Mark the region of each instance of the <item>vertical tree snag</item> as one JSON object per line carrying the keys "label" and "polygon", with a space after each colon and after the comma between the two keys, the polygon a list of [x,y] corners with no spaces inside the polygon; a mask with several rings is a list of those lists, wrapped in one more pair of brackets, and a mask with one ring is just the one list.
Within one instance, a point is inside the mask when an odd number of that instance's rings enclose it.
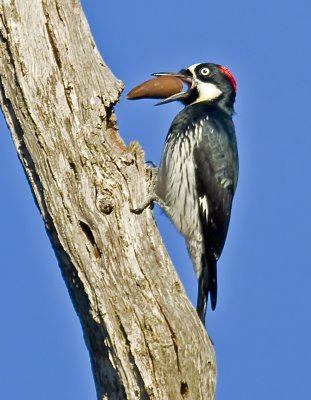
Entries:
{"label": "vertical tree snag", "polygon": [[136,142],[126,147],[118,134],[113,106],[117,101],[122,90],[122,83],[115,78],[103,61],[96,47],[78,0],[0,0],[0,102],[21,161],[27,175],[76,311],[79,316],[91,359],[98,399],[213,399],[216,385],[216,368],[214,350],[206,333],[186,295],[164,247],[150,209],[138,216],[130,212],[130,208],[144,200],[150,183],[150,174],[145,165],[143,151]]}

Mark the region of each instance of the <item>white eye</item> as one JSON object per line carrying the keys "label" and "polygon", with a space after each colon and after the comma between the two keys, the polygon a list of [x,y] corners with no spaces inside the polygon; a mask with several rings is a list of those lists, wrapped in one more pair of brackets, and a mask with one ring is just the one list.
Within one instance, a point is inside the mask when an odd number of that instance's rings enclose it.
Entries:
{"label": "white eye", "polygon": [[200,71],[201,74],[205,76],[209,74],[210,72],[210,71],[207,67],[203,67]]}

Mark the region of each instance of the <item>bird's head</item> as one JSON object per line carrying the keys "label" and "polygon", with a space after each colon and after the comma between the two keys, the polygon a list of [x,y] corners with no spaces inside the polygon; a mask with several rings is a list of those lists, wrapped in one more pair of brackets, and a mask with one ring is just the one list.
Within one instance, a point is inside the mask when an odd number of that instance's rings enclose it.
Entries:
{"label": "bird's head", "polygon": [[229,69],[221,65],[210,63],[203,63],[199,64],[194,64],[187,68],[176,73],[172,72],[163,72],[152,74],[157,77],[164,76],[170,76],[178,78],[187,85],[186,89],[166,98],[157,104],[165,104],[177,100],[182,102],[186,105],[201,102],[219,103],[232,108],[235,99],[236,91],[236,82],[233,75]]}

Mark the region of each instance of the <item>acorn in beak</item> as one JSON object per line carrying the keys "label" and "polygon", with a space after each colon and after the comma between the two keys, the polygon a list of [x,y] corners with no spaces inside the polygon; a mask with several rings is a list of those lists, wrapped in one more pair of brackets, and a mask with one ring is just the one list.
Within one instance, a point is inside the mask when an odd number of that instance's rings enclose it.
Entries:
{"label": "acorn in beak", "polygon": [[167,104],[167,103],[175,101],[180,101],[185,102],[191,94],[194,87],[194,81],[189,71],[185,70],[180,71],[176,73],[172,72],[166,72],[154,73],[153,75],[157,77],[166,77],[175,78],[179,79],[182,83],[187,85],[188,86],[186,90],[182,91],[181,90],[177,93],[172,94],[172,95],[167,97],[163,100],[156,104],[157,105]]}
{"label": "acorn in beak", "polygon": [[[145,98],[164,99],[155,105],[165,104],[176,100],[185,101],[189,97],[189,93],[194,86],[194,82],[188,70],[182,70],[176,73],[170,72],[161,72],[152,74],[155,78],[148,80],[137,86],[128,93],[127,99],[134,100]],[[188,84],[188,90],[182,91],[184,84]]]}

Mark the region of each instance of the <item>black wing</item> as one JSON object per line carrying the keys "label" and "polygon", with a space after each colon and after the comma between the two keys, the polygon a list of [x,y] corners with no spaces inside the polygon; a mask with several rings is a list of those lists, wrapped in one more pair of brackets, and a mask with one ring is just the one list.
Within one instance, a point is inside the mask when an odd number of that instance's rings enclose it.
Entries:
{"label": "black wing", "polygon": [[226,239],[230,217],[232,201],[237,182],[238,168],[238,160],[236,142],[234,128],[231,118],[213,118],[213,114],[209,113],[209,119],[205,118],[201,120],[202,130],[202,139],[198,144],[193,153],[195,166],[195,173],[197,190],[199,197],[199,208],[205,253],[202,257],[202,272],[199,282],[198,305],[198,313],[203,319],[205,315],[208,292],[211,296],[211,307],[215,310],[217,298],[217,273],[216,264],[221,253]]}

